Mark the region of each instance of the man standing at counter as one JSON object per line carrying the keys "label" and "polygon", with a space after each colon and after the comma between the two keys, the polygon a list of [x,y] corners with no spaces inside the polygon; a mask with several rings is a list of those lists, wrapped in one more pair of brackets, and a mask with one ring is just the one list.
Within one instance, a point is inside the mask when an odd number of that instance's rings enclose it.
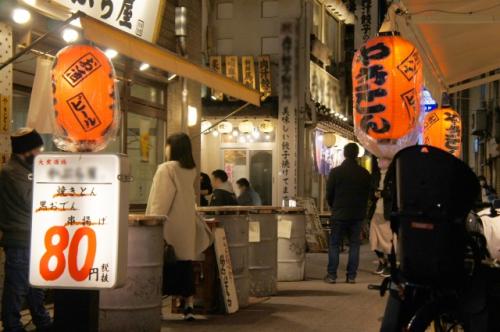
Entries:
{"label": "man standing at counter", "polygon": [[324,279],[326,283],[336,283],[337,277],[337,271],[339,263],[340,242],[345,232],[349,234],[349,256],[348,260],[346,282],[349,283],[355,283],[359,261],[360,237],[362,224],[366,216],[368,199],[370,187],[370,176],[367,170],[357,164],[356,160],[360,149],[356,143],[349,143],[344,148],[344,153],[345,161],[339,166],[331,170],[327,183],[326,194],[326,198],[332,212],[331,221],[332,225],[332,229],[330,237],[327,274]]}

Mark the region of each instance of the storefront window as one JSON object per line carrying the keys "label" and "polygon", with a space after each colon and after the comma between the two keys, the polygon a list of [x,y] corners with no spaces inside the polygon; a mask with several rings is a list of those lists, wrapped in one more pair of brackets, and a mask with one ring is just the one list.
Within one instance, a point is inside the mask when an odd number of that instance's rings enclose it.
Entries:
{"label": "storefront window", "polygon": [[130,188],[129,196],[130,204],[145,204],[147,201],[153,178],[155,172],[158,164],[157,156],[158,132],[159,120],[133,113],[128,113],[127,118],[128,125],[127,136],[127,152],[131,167],[131,171],[134,181]]}
{"label": "storefront window", "polygon": [[130,93],[132,97],[147,101],[151,103],[162,105],[164,104],[164,95],[162,90],[154,87],[141,84],[137,83],[132,83]]}

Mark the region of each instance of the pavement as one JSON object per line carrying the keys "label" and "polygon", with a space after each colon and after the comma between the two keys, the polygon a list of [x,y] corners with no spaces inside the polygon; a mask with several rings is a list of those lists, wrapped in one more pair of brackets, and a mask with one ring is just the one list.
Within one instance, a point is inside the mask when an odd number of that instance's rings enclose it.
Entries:
{"label": "pavement", "polygon": [[[224,315],[200,317],[194,322],[184,322],[180,315],[171,314],[168,305],[164,306],[162,332],[179,332],[183,331],[198,332],[208,331],[212,332],[279,331],[323,331],[346,332],[374,332],[379,330],[381,318],[385,307],[386,298],[381,298],[377,292],[366,289],[369,283],[380,283],[381,278],[371,273],[375,266],[374,262],[375,256],[369,250],[368,245],[363,245],[361,252],[360,268],[356,284],[345,284],[342,277],[336,285],[323,283],[327,262],[327,254],[307,254],[306,280],[301,282],[282,282],[278,284],[278,294],[274,297],[253,299],[251,305],[232,315]],[[344,275],[347,258],[347,253],[342,253],[339,271],[339,277]]]}

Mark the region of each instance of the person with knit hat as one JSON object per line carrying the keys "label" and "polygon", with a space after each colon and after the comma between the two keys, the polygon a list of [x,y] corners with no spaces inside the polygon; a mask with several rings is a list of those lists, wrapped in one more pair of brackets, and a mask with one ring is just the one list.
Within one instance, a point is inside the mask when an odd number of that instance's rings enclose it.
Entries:
{"label": "person with knit hat", "polygon": [[21,321],[20,312],[25,301],[27,302],[34,323],[39,331],[50,331],[52,325],[50,316],[44,306],[44,295],[43,290],[30,287],[29,282],[29,267],[32,209],[32,194],[33,188],[32,175],[35,156],[42,151],[43,143],[42,137],[33,128],[20,128],[11,137],[12,154],[10,160],[2,168],[0,172],[0,229],[3,234],[1,241],[6,257],[4,287],[2,299],[2,311],[1,315],[4,331],[11,332],[25,331]]}

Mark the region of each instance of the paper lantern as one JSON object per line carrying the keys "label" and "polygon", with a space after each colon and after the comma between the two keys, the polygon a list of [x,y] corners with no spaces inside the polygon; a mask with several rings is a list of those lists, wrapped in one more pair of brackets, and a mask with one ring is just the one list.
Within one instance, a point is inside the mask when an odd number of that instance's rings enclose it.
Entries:
{"label": "paper lantern", "polygon": [[423,81],[421,63],[418,52],[414,45],[397,35],[381,35],[367,41],[356,53],[353,60],[352,80],[353,84],[353,113],[355,134],[364,147],[377,156],[390,158],[403,147],[414,144],[418,139],[418,121],[420,113],[420,95]]}
{"label": "paper lantern", "polygon": [[228,134],[232,132],[233,130],[233,126],[230,122],[226,121],[222,121],[218,126],[218,131],[222,134]]}
{"label": "paper lantern", "polygon": [[331,132],[326,132],[328,133],[324,133],[323,138],[323,144],[328,148],[330,148],[335,145],[336,141],[336,136],[335,134]]}
{"label": "paper lantern", "polygon": [[461,142],[462,128],[460,115],[454,110],[450,108],[439,108],[426,115],[424,122],[423,140],[424,144],[436,147],[446,151],[452,154],[456,157],[460,157],[462,140]]}
{"label": "paper lantern", "polygon": [[74,45],[66,47],[57,53],[52,70],[53,98],[53,105],[55,113],[55,128],[54,141],[58,148],[67,151],[78,152],[89,151],[98,151],[104,149],[111,139],[115,138],[120,118],[118,93],[115,84],[115,77],[113,65],[107,57],[98,48],[86,45]]}
{"label": "paper lantern", "polygon": [[[203,121],[201,124],[201,131],[202,133],[206,131],[210,128],[212,127],[212,123],[209,121]],[[206,132],[205,134],[207,134]]]}
{"label": "paper lantern", "polygon": [[271,120],[265,120],[260,123],[259,124],[259,130],[264,133],[270,133],[274,131],[274,126]]}
{"label": "paper lantern", "polygon": [[249,133],[250,133],[253,131],[254,127],[253,123],[250,121],[246,120],[242,122],[241,122],[238,127],[239,131],[246,134]]}

